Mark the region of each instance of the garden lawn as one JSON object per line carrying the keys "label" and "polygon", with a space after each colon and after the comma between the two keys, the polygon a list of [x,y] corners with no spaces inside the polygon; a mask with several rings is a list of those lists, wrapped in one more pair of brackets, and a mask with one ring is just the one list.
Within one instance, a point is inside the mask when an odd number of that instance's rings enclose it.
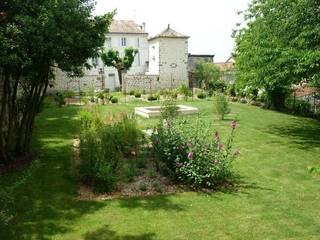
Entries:
{"label": "garden lawn", "polygon": [[[198,192],[188,192],[164,196],[98,201],[77,201],[77,184],[74,174],[72,159],[72,140],[78,133],[79,121],[77,117],[80,107],[46,107],[37,119],[33,145],[38,154],[38,160],[25,185],[16,192],[18,218],[6,229],[1,229],[0,239],[77,239],[93,240],[150,239],[276,239],[320,239],[320,176],[311,174],[307,170],[307,166],[320,166],[320,123],[311,119],[297,117],[240,104],[232,104],[232,114],[223,121],[218,121],[213,112],[213,102],[206,100],[185,103],[199,108],[201,118],[213,122],[215,128],[224,134],[229,133],[231,119],[235,118],[239,121],[234,145],[240,149],[241,154],[234,165],[234,169],[240,176],[240,182],[237,189],[209,194]],[[103,112],[132,112],[136,103],[101,106]],[[0,186],[7,186],[20,177],[24,171],[0,177]],[[154,126],[158,120],[138,119],[141,129]],[[137,105],[149,105],[144,102]],[[190,119],[195,119],[199,116],[195,115]]]}

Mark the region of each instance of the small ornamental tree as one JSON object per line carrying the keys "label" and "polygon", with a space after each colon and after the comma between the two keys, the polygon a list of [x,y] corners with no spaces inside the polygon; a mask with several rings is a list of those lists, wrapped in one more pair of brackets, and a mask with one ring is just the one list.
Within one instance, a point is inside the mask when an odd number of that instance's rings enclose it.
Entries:
{"label": "small ornamental tree", "polygon": [[200,84],[200,86],[208,90],[209,84],[212,81],[217,82],[220,78],[220,70],[214,64],[207,62],[201,62],[197,64],[195,69],[194,72],[195,77],[196,77]]}
{"label": "small ornamental tree", "polygon": [[138,52],[138,50],[131,47],[124,49],[124,57],[122,58],[121,59],[119,51],[112,49],[110,49],[106,52],[102,53],[101,58],[105,65],[111,67],[113,67],[117,69],[120,84],[120,88],[122,88],[122,74],[124,70],[129,70],[131,67],[134,61],[135,56]]}

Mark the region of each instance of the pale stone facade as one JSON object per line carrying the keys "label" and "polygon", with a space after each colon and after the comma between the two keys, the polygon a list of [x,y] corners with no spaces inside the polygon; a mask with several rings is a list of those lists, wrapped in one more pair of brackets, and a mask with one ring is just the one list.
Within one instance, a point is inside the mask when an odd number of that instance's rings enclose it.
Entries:
{"label": "pale stone facade", "polygon": [[[171,29],[170,26],[159,34],[147,40],[148,35],[145,31],[145,25],[141,26],[132,21],[114,21],[111,25],[105,41],[105,49],[111,48],[118,51],[122,56],[126,47],[133,47],[138,49],[138,53],[132,66],[128,72],[124,74],[123,79],[124,91],[127,92],[138,89],[145,90],[149,92],[161,89],[178,87],[183,84],[188,85],[188,37]],[[75,91],[98,90],[108,89],[112,91],[119,86],[118,74],[115,68],[104,66],[100,58],[95,59],[89,59],[88,63],[94,66],[91,70],[86,70],[84,76],[80,78],[69,78],[57,68],[55,72],[56,78],[54,86],[51,90],[71,90]]]}
{"label": "pale stone facade", "polygon": [[[184,84],[188,86],[188,36],[184,35],[173,30],[169,27],[159,34],[149,39],[149,70],[146,75],[158,76],[156,80],[152,78],[156,82],[148,84],[147,86],[142,86],[141,84],[137,84],[141,87],[135,89],[141,89],[149,91],[150,88],[149,85],[153,86],[152,91],[162,89],[171,88],[175,88],[180,86]],[[138,85],[135,83],[131,83],[131,80],[135,82],[140,77],[142,82],[147,78],[140,75],[141,76],[132,76],[129,74],[125,76],[125,80],[128,86]]]}
{"label": "pale stone facade", "polygon": [[[148,53],[148,35],[145,29],[145,24],[139,25],[133,21],[114,20],[110,26],[109,32],[106,36],[106,40],[104,46],[105,50],[112,48],[120,52],[120,56],[123,56],[125,48],[130,47],[138,49],[138,53],[132,66],[126,74],[143,74],[147,71]],[[80,78],[70,78],[59,69],[55,69],[55,78],[54,87],[50,89],[51,91],[60,90],[84,91],[89,90],[101,90],[108,89],[112,91],[119,87],[119,80],[117,72],[115,68],[105,66],[100,58],[93,59],[88,59],[88,63],[94,67],[89,70],[84,70],[84,76]]]}

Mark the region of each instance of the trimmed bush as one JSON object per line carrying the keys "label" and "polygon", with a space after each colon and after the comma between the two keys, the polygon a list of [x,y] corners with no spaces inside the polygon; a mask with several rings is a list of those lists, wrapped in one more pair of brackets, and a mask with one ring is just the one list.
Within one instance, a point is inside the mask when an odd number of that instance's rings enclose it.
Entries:
{"label": "trimmed bush", "polygon": [[134,96],[136,97],[134,98],[141,98],[141,93],[139,92],[135,92]]}
{"label": "trimmed bush", "polygon": [[206,98],[206,94],[203,92],[199,92],[197,95],[198,98],[201,99],[205,99]]}
{"label": "trimmed bush", "polygon": [[116,97],[112,97],[111,99],[111,103],[118,103],[118,98]]}
{"label": "trimmed bush", "polygon": [[133,90],[132,89],[129,93],[129,95],[134,96],[135,95],[135,91]]}

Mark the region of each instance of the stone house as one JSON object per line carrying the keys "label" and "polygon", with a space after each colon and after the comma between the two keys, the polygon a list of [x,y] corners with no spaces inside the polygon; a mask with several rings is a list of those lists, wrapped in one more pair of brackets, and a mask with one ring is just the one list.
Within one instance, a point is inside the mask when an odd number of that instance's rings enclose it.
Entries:
{"label": "stone house", "polygon": [[[127,93],[132,90],[144,90],[150,92],[161,89],[171,88],[175,88],[184,84],[188,85],[188,36],[177,32],[168,26],[164,31],[148,39],[148,35],[145,29],[145,23],[141,26],[133,21],[115,20],[110,26],[106,39],[104,47],[106,49],[111,48],[119,51],[121,56],[124,52],[124,48],[133,47],[138,49],[138,53],[132,66],[129,71],[123,74],[123,91]],[[116,89],[119,85],[119,81],[117,72],[115,68],[105,66],[100,58],[88,59],[88,63],[94,67],[89,70],[85,70],[84,76],[80,78],[70,78],[58,68],[55,71],[56,78],[53,90],[66,90],[81,91],[94,89],[95,90],[101,90],[108,89],[112,91]]]}
{"label": "stone house", "polygon": [[[112,48],[120,52],[120,56],[124,54],[124,49],[128,47],[133,47],[138,49],[138,53],[132,66],[126,74],[143,74],[147,71],[148,53],[148,34],[146,31],[145,24],[139,25],[135,22],[130,20],[114,20],[109,27],[109,32],[106,36],[104,47],[105,50]],[[88,60],[88,63],[93,66],[92,69],[84,71],[84,76],[80,78],[70,78],[64,73],[58,69],[55,69],[55,73],[56,77],[53,90],[71,90],[75,91],[86,90],[101,90],[108,89],[112,91],[120,86],[117,72],[115,68],[105,66],[100,58],[93,58]]]}
{"label": "stone house", "polygon": [[144,74],[126,74],[124,80],[124,84],[127,91],[138,89],[150,92],[161,89],[166,89],[175,88],[184,84],[188,84],[188,73],[187,69],[188,63],[188,36],[177,32],[168,25],[166,29],[160,33],[148,39],[149,51],[148,71]]}

